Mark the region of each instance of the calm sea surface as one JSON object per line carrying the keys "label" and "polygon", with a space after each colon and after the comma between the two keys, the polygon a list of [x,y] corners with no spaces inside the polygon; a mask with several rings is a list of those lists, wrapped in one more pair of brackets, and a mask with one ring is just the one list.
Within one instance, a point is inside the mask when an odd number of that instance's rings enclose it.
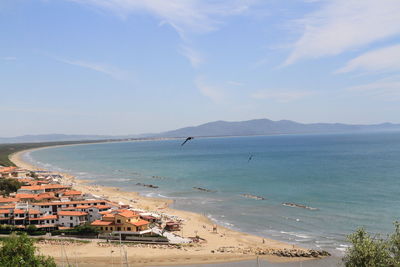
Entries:
{"label": "calm sea surface", "polygon": [[[117,186],[127,190],[138,191],[146,195],[176,199],[174,207],[202,213],[223,225],[239,230],[315,248],[324,248],[339,255],[346,247],[345,236],[362,225],[370,232],[390,233],[393,221],[400,220],[400,133],[372,133],[367,134],[305,135],[293,135],[194,139],[181,148],[181,140],[155,141],[97,144],[73,146],[45,149],[25,154],[25,159],[48,169],[70,172],[83,179],[91,179],[94,183],[107,186]],[[283,202],[297,203],[318,209],[314,210],[283,206]],[[250,194],[265,197],[265,201],[246,198],[240,194]],[[137,186],[136,183],[155,184],[159,189],[151,189]],[[192,188],[202,187],[216,192],[202,192]]]}

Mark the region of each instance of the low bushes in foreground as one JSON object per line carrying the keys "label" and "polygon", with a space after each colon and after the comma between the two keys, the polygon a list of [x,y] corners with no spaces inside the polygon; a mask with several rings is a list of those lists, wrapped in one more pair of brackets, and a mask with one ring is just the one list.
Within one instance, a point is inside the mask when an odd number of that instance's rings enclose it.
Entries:
{"label": "low bushes in foreground", "polygon": [[26,233],[20,234],[22,235],[11,234],[10,237],[1,240],[0,255],[0,266],[3,267],[56,267],[56,265],[53,258],[41,255],[37,255],[37,249],[34,245],[34,241],[28,237]]}
{"label": "low bushes in foreground", "polygon": [[394,223],[395,228],[394,232],[386,238],[382,238],[379,236],[372,236],[362,228],[359,229],[354,233],[348,236],[348,240],[352,245],[346,252],[346,254],[343,259],[343,262],[346,267],[400,267],[400,225],[399,221]]}

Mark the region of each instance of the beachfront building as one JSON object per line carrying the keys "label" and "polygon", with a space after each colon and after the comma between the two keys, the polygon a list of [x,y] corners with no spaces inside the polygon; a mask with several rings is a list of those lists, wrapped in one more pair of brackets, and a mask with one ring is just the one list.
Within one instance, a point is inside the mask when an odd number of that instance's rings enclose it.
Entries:
{"label": "beachfront building", "polygon": [[56,192],[62,190],[67,190],[71,189],[71,186],[69,186],[58,184],[40,184],[42,185],[27,186],[23,186],[19,189],[17,190],[17,194],[38,194],[48,192]]}
{"label": "beachfront building", "polygon": [[114,206],[117,204],[113,204],[105,200],[81,200],[79,201],[58,201],[50,202],[34,203],[30,203],[31,207],[39,210],[43,213],[51,214],[56,215],[58,212],[63,210],[67,208],[75,208],[78,206],[102,206],[107,205]]}
{"label": "beachfront building", "polygon": [[67,227],[72,227],[70,228],[84,224],[89,220],[87,218],[89,213],[77,211],[59,211],[58,214],[58,223],[60,226]]}
{"label": "beachfront building", "polygon": [[138,213],[129,210],[124,209],[122,210],[118,210],[110,212],[104,214],[101,220],[97,220],[91,223],[92,226],[94,226],[102,232],[104,233],[121,232],[130,232],[134,233],[146,230],[149,228],[149,222],[141,219]]}
{"label": "beachfront building", "polygon": [[95,221],[96,220],[100,220],[103,216],[104,213],[109,213],[109,211],[112,207],[109,205],[102,205],[92,206],[86,205],[82,205],[80,206],[65,208],[62,210],[79,211],[88,213],[88,221],[91,222]]}

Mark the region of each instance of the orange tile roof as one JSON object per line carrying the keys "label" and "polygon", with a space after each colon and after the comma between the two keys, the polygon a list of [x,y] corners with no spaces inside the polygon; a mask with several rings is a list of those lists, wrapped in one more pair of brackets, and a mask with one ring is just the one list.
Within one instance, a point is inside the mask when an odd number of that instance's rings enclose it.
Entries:
{"label": "orange tile roof", "polygon": [[15,209],[14,212],[14,214],[23,214],[26,212],[23,210],[19,209]]}
{"label": "orange tile roof", "polygon": [[140,226],[144,225],[149,224],[149,222],[145,220],[140,220],[137,222],[133,222],[132,224],[136,226]]}
{"label": "orange tile roof", "polygon": [[112,207],[108,205],[98,205],[96,206],[95,207],[95,208],[102,209],[109,209]]}
{"label": "orange tile roof", "polygon": [[6,205],[0,206],[0,210],[3,209],[14,209],[15,208],[15,204],[9,204],[11,205]]}
{"label": "orange tile roof", "polygon": [[18,167],[2,167],[0,168],[0,172],[6,173],[4,172],[10,172],[16,169]]}
{"label": "orange tile roof", "polygon": [[62,194],[66,196],[81,195],[82,193],[81,191],[69,190],[64,193]]}
{"label": "orange tile roof", "polygon": [[0,214],[6,214],[10,213],[10,211],[5,209],[4,210],[0,210]]}
{"label": "orange tile roof", "polygon": [[87,213],[86,212],[74,211],[61,211],[57,213],[59,214],[57,215],[64,216],[80,216],[87,215]]}
{"label": "orange tile roof", "polygon": [[23,199],[33,199],[38,195],[34,194],[16,194],[16,198]]}
{"label": "orange tile roof", "polygon": [[0,196],[0,203],[6,203],[17,202],[20,200],[17,198],[1,198]]}
{"label": "orange tile roof", "polygon": [[76,209],[84,209],[93,207],[94,206],[86,205],[79,205],[81,206],[77,206]]}
{"label": "orange tile roof", "polygon": [[40,217],[37,219],[42,220],[52,220],[55,219],[53,220],[57,219],[57,216],[56,215],[48,215]]}
{"label": "orange tile roof", "polygon": [[114,223],[111,221],[105,221],[98,220],[94,221],[90,224],[93,226],[99,226],[110,225]]}
{"label": "orange tile roof", "polygon": [[25,186],[21,186],[21,189],[28,190],[37,190],[54,189],[60,189],[71,188],[71,186],[62,185],[58,184],[46,184],[48,185],[43,185]]}
{"label": "orange tile roof", "polygon": [[99,203],[103,203],[107,201],[101,200],[83,200],[81,201],[76,201],[60,202],[61,201],[55,202],[48,202],[38,203],[34,203],[34,205],[42,206],[46,205],[61,205],[70,204],[68,205],[75,204],[82,204]]}
{"label": "orange tile roof", "polygon": [[136,217],[140,215],[138,215],[134,212],[129,210],[117,210],[120,212],[117,214],[127,218]]}
{"label": "orange tile roof", "polygon": [[38,210],[33,209],[29,209],[28,212],[28,214],[40,214],[42,213]]}

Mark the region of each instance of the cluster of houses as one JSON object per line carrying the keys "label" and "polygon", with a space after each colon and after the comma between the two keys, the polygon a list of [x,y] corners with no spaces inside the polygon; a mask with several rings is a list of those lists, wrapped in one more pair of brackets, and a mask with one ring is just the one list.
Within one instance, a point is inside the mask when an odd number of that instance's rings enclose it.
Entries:
{"label": "cluster of houses", "polygon": [[62,177],[60,175],[51,173],[46,171],[36,171],[34,172],[14,167],[0,167],[0,179],[15,179],[24,184],[17,191],[6,196],[0,196],[0,225],[12,225],[19,228],[25,228],[32,224],[37,228],[47,231],[72,228],[84,224],[89,224],[97,228],[103,233],[113,233],[117,232],[130,233],[140,233],[148,230],[151,223],[160,223],[159,218],[155,215],[133,210],[128,206],[115,203],[90,194],[85,194],[79,191],[73,190],[70,185],[64,185],[59,183]]}

